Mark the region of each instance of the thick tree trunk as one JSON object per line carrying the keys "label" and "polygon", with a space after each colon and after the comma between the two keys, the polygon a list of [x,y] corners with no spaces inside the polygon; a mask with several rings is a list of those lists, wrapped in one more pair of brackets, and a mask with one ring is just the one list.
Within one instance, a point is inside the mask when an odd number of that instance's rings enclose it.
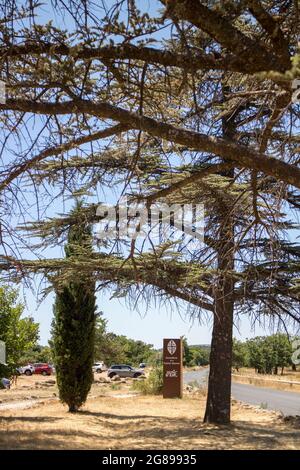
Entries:
{"label": "thick tree trunk", "polygon": [[[234,261],[235,257],[234,248],[234,218],[233,209],[230,204],[226,205],[222,202],[217,209],[217,217],[219,224],[215,247],[217,255],[219,276],[214,295],[214,312],[213,327],[210,360],[210,370],[208,384],[208,392],[204,422],[210,423],[225,424],[230,423],[231,399],[231,380],[233,329],[234,295],[234,283],[230,274],[234,267]],[[223,136],[229,139],[234,139],[235,129],[235,118],[238,113],[238,109],[237,112],[232,114],[228,117],[222,119],[222,124]],[[234,168],[221,173],[224,176],[234,178]],[[226,91],[226,86],[223,86],[223,95]]]}
{"label": "thick tree trunk", "polygon": [[73,405],[69,405],[69,410],[67,410],[71,413],[74,413],[78,411],[77,407]]}
{"label": "thick tree trunk", "polygon": [[229,305],[227,311],[222,308],[222,320],[215,317],[212,346],[210,358],[210,368],[208,394],[204,422],[225,424],[230,422],[231,398],[231,366],[232,344],[232,310]]}
{"label": "thick tree trunk", "polygon": [[[204,422],[225,424],[230,422],[231,397],[231,377],[232,355],[232,341],[233,319],[234,302],[233,297],[233,282],[225,275],[219,279],[219,285],[215,293],[215,307],[210,359],[210,369],[208,385],[208,394]],[[224,242],[223,251],[225,253],[220,253],[219,268],[221,269],[220,264],[228,263],[233,266],[233,247],[231,241]]]}

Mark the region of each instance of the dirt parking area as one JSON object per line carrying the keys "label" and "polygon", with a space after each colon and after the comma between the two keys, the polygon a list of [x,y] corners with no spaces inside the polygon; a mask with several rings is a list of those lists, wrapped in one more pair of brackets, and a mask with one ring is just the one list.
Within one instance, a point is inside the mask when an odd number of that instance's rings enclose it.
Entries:
{"label": "dirt parking area", "polygon": [[7,449],[300,449],[300,429],[299,420],[283,421],[278,414],[233,401],[233,417],[231,426],[214,426],[202,424],[205,404],[205,392],[186,393],[182,400],[166,400],[159,396],[138,396],[131,388],[131,383],[102,383],[98,381],[93,385],[89,398],[81,412],[74,414],[68,413],[66,407],[59,403],[57,396],[57,389],[52,377],[21,377],[18,381],[17,387],[9,391],[0,391],[0,449]]}

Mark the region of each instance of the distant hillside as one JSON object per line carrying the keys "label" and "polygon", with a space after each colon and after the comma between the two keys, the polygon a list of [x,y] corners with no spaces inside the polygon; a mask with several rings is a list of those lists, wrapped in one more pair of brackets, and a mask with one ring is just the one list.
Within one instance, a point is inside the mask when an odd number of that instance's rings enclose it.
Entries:
{"label": "distant hillside", "polygon": [[189,343],[189,348],[199,349],[203,349],[210,350],[211,348],[210,344],[201,344],[193,345],[195,344],[191,345]]}

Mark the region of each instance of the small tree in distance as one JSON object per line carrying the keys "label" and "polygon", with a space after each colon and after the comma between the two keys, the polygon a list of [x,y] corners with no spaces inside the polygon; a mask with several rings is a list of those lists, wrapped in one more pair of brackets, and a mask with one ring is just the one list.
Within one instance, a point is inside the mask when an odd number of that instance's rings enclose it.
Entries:
{"label": "small tree in distance", "polygon": [[33,321],[32,317],[23,317],[24,306],[18,300],[18,290],[14,289],[7,285],[5,285],[0,287],[0,340],[4,342],[6,346],[6,365],[0,363],[0,377],[4,375],[8,376],[14,373],[16,368],[21,364],[23,355],[36,346],[39,335],[39,325]]}
{"label": "small tree in distance", "polygon": [[232,364],[233,368],[237,371],[239,371],[239,369],[243,367],[247,367],[249,359],[248,355],[247,344],[240,341],[238,341],[235,337],[233,340],[233,351]]}
{"label": "small tree in distance", "polygon": [[244,342],[238,341],[235,339],[233,343],[233,366],[237,370],[241,367],[253,367],[258,374],[273,374],[277,375],[280,368],[282,376],[285,367],[292,366],[292,345],[288,336],[282,333],[278,333],[269,336],[257,337],[250,339]]}

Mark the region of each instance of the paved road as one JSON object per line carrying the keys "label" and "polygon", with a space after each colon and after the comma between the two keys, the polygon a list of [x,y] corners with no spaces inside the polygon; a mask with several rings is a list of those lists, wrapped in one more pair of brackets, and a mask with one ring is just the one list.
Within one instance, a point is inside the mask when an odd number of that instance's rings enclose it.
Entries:
{"label": "paved road", "polygon": [[[281,391],[273,389],[259,387],[251,385],[232,383],[232,395],[235,399],[254,405],[262,405],[267,409],[279,411],[286,415],[300,415],[300,393]],[[196,380],[199,384],[205,384],[207,378],[208,372],[207,368],[199,371],[192,371],[184,373],[184,382],[188,383]]]}

